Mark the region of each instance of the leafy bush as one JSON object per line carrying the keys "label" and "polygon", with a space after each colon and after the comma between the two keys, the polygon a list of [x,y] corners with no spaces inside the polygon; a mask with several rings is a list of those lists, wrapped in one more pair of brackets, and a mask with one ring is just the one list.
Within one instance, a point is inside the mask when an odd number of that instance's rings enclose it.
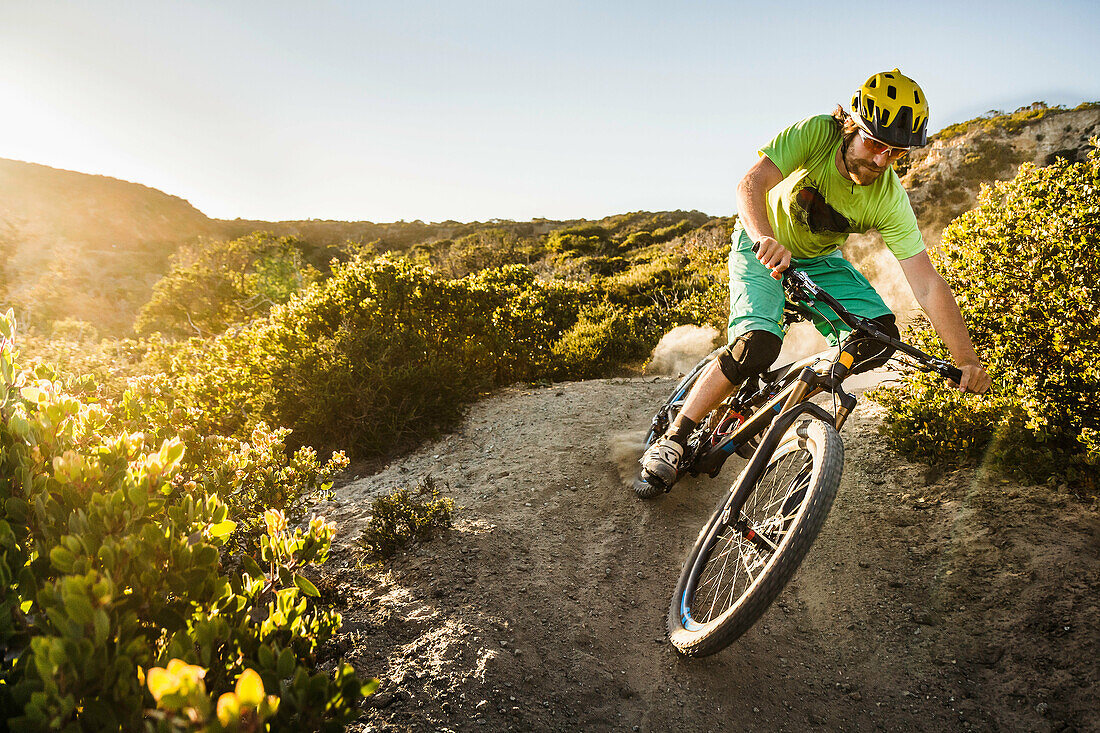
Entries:
{"label": "leafy bush", "polygon": [[[981,357],[994,379],[994,397],[960,397],[946,390],[933,390],[927,378],[913,376],[901,390],[880,395],[889,409],[885,430],[895,445],[931,460],[950,460],[976,455],[988,445],[990,459],[1003,466],[1036,479],[1059,474],[1093,483],[1100,465],[1100,412],[1090,405],[1100,386],[1100,219],[1100,151],[1092,150],[1087,161],[1071,165],[1061,162],[1042,169],[1025,163],[1014,180],[983,188],[977,207],[954,221],[944,232],[939,258],[942,272],[954,290]],[[944,352],[927,329],[918,336],[924,346]]]}
{"label": "leafy bush", "polygon": [[159,331],[172,336],[209,335],[220,333],[233,324],[248,320],[266,312],[272,305],[285,302],[293,294],[319,277],[317,270],[303,261],[302,245],[298,240],[287,237],[278,238],[266,233],[255,233],[248,236],[229,241],[206,242],[192,249],[184,248],[177,254],[171,271],[155,285],[150,299],[141,310],[135,323],[136,332],[147,334]]}
{"label": "leafy bush", "polygon": [[648,353],[652,346],[645,334],[639,334],[639,327],[644,328],[644,322],[640,315],[604,303],[583,311],[579,320],[553,345],[553,352],[556,357],[556,376],[574,379],[589,379],[606,375],[615,367],[627,362],[642,360]]}
{"label": "leafy bush", "polygon": [[370,516],[359,540],[370,560],[382,560],[391,557],[410,543],[429,540],[437,532],[450,527],[454,503],[451,498],[441,497],[430,478],[413,490],[400,488],[373,501]]}
{"label": "leafy bush", "polygon": [[607,229],[601,226],[586,223],[557,230],[548,237],[546,246],[550,251],[592,255],[609,254],[614,248],[611,236]]}
{"label": "leafy bush", "polygon": [[453,280],[397,257],[357,258],[335,269],[332,277],[274,309],[269,317],[216,339],[154,344],[150,357],[154,368],[166,374],[181,403],[203,415],[214,432],[244,436],[259,421],[295,427],[297,438],[307,444],[344,447],[361,455],[378,453],[454,423],[466,402],[488,387],[517,380],[538,378],[548,371],[552,344],[575,322],[579,309],[593,297],[582,287],[564,283],[542,283],[525,267],[513,266]]}
{"label": "leafy bush", "polygon": [[[218,552],[239,528],[223,500],[180,474],[186,447],[177,436],[163,439],[141,432],[116,432],[109,427],[117,421],[102,405],[83,402],[62,389],[42,367],[33,374],[18,367],[14,348],[12,311],[0,319],[0,643],[7,652],[0,673],[0,710],[11,728],[22,730],[73,730],[138,729],[144,710],[158,703],[143,686],[139,671],[176,660],[203,667],[204,689],[216,698],[231,691],[248,668],[258,674],[265,689],[278,692],[279,706],[269,724],[280,730],[340,729],[355,713],[355,702],[365,690],[348,665],[331,675],[314,671],[319,646],[339,627],[340,615],[311,601],[318,593],[300,571],[325,559],[334,533],[333,525],[313,518],[306,529],[289,530],[281,512],[268,510],[258,541],[259,562],[246,554],[237,570],[225,571]],[[180,729],[165,718],[158,730]]]}

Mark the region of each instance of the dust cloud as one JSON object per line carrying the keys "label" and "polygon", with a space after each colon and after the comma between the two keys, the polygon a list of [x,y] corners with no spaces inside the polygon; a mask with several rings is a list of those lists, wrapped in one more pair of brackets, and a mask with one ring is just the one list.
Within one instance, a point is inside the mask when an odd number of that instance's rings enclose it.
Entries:
{"label": "dust cloud", "polygon": [[713,327],[705,326],[683,325],[675,328],[664,335],[653,351],[646,368],[647,374],[662,374],[676,376],[686,373],[698,362],[716,347],[719,334]]}
{"label": "dust cloud", "polygon": [[611,434],[608,439],[609,456],[620,478],[622,485],[627,488],[631,488],[639,470],[639,460],[645,448],[644,442],[648,429],[643,430]]}

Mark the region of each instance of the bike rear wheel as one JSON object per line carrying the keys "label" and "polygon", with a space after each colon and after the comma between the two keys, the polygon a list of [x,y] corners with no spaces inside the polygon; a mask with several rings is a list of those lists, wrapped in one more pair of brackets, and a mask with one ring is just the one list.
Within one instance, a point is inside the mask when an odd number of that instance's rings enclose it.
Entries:
{"label": "bike rear wheel", "polygon": [[679,651],[690,656],[705,656],[722,650],[749,629],[769,606],[795,572],[819,532],[835,498],[843,467],[843,444],[834,427],[816,418],[798,421],[787,431],[735,519],[726,509],[733,489],[726,493],[701,532],[686,560],[671,603],[667,623],[670,640]]}

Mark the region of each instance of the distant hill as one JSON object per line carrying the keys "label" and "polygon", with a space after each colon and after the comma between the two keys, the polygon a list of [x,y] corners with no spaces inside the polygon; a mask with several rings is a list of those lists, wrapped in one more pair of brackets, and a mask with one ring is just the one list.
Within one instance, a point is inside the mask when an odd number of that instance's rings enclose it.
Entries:
{"label": "distant hill", "polygon": [[[421,221],[385,223],[314,220],[270,222],[253,220],[213,220],[181,198],[139,184],[0,158],[0,298],[17,307],[22,322],[49,334],[51,323],[68,318],[93,324],[102,335],[128,335],[140,307],[148,300],[154,284],[169,270],[173,255],[204,238],[231,239],[261,230],[299,239],[305,259],[324,273],[332,257],[346,257],[349,251],[368,244],[378,250],[416,251],[433,263],[445,261],[447,274],[462,274],[461,261],[484,262],[484,252],[503,242],[519,251],[539,251],[532,244],[564,230],[606,238],[623,253],[631,248],[669,239],[706,224],[711,218],[699,212],[633,212],[593,222],[552,220],[425,223]],[[948,221],[973,206],[981,183],[1011,177],[1024,160],[1044,166],[1057,157],[1079,160],[1087,153],[1090,137],[1100,135],[1100,104],[1090,103],[1069,111],[1037,103],[1008,114],[993,113],[949,127],[934,135],[929,146],[913,153],[901,172],[926,240],[934,247]],[[845,251],[880,284],[896,278],[897,265],[882,257],[876,234],[851,239]],[[891,304],[901,308],[909,296],[905,287],[892,299],[889,285],[882,285]]]}
{"label": "distant hill", "polygon": [[0,232],[4,253],[4,300],[20,306],[22,320],[42,325],[65,317],[89,322],[106,332],[125,333],[132,321],[134,308],[146,300],[152,286],[167,269],[170,257],[181,245],[204,236],[220,236],[223,227],[183,200],[149,187],[104,176],[83,174],[20,161],[0,159]]}

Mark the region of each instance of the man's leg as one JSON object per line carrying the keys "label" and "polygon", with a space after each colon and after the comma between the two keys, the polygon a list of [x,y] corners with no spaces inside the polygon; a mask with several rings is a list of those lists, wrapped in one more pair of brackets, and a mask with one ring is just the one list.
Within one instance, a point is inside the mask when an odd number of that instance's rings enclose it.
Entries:
{"label": "man's leg", "polygon": [[698,423],[747,378],[755,376],[765,371],[778,356],[782,343],[782,318],[784,299],[781,284],[772,277],[769,269],[763,266],[752,252],[753,243],[741,226],[734,229],[729,260],[730,314],[728,337],[729,344],[719,358],[707,367],[691,389],[679,414],[665,435],[651,446],[642,457],[643,476],[653,477],[667,488],[675,482],[687,439]]}
{"label": "man's leg", "polygon": [[699,422],[725,399],[747,378],[757,376],[768,368],[777,359],[783,340],[769,331],[750,331],[740,336],[706,367],[689,392],[679,414],[664,436],[653,444],[642,458],[643,472],[658,478],[667,488],[675,482],[687,439]]}

